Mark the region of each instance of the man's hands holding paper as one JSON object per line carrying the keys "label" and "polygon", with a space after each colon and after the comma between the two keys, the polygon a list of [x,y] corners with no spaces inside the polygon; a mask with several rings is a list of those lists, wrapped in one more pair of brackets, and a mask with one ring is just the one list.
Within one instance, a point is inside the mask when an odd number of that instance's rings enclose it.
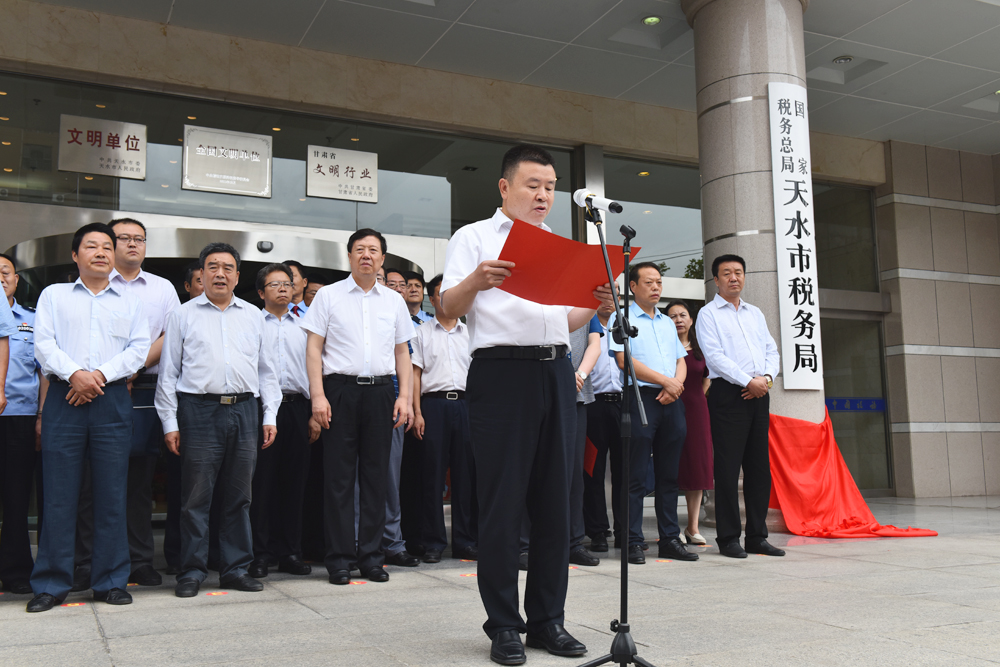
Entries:
{"label": "man's hands holding paper", "polygon": [[473,275],[474,279],[473,284],[477,291],[484,291],[501,285],[506,278],[511,276],[511,270],[516,266],[513,262],[501,260],[484,260],[477,268]]}

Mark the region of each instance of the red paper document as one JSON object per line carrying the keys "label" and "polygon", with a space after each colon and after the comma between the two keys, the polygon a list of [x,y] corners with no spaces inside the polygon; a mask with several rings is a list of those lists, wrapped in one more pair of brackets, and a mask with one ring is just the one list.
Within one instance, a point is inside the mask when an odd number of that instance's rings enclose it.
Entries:
{"label": "red paper document", "polygon": [[[498,259],[516,263],[511,276],[505,280],[499,289],[530,301],[542,304],[594,308],[598,307],[599,301],[593,297],[593,289],[609,282],[601,247],[570,240],[516,219]],[[613,274],[618,277],[624,269],[623,246],[608,245],[608,251]],[[640,247],[631,247],[631,259],[635,257]]]}

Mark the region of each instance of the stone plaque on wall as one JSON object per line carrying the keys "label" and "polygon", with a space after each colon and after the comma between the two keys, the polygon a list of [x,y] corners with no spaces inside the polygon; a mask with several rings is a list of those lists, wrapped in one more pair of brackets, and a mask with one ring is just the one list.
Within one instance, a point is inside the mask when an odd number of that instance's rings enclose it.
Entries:
{"label": "stone plaque on wall", "polygon": [[374,203],[378,202],[378,157],[376,153],[371,153],[309,145],[307,155],[307,172],[306,176],[307,196],[339,199]]}
{"label": "stone plaque on wall", "polygon": [[66,115],[61,115],[58,147],[58,170],[111,176],[144,180],[146,168],[146,129],[145,125]]}
{"label": "stone plaque on wall", "polygon": [[269,198],[271,194],[272,137],[268,136],[185,125],[184,132],[182,189],[227,193]]}

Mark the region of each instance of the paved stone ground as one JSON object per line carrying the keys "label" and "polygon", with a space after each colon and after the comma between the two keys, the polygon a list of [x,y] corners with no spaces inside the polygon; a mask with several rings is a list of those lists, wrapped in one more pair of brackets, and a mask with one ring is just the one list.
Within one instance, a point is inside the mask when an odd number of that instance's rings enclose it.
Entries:
{"label": "paved stone ground", "polygon": [[[630,618],[641,656],[657,665],[1000,665],[1000,498],[958,499],[877,499],[869,501],[880,522],[937,529],[937,538],[825,540],[773,534],[771,542],[788,550],[785,559],[753,556],[742,562],[721,557],[714,547],[703,549],[697,563],[657,562],[654,545],[646,565],[631,568]],[[488,665],[489,641],[480,629],[485,617],[477,592],[474,563],[450,560],[413,569],[391,568],[391,582],[332,587],[320,567],[310,577],[270,574],[263,593],[220,592],[211,576],[196,599],[174,598],[172,576],[159,589],[130,588],[136,603],[121,608],[91,601],[89,592],[70,595],[66,606],[35,616],[23,611],[29,596],[0,595],[0,665],[136,666],[141,667],[214,664],[311,666],[404,665]],[[590,648],[588,659],[600,656],[610,648],[609,621],[618,616],[619,568],[618,551],[597,567],[571,570],[566,627]],[[528,648],[528,665],[566,667],[582,663]],[[647,535],[655,533],[651,507],[646,512]]]}

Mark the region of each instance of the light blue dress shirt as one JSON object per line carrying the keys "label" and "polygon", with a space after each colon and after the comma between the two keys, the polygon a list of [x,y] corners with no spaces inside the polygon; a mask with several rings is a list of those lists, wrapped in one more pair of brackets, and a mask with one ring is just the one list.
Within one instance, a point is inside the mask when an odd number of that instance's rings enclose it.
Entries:
{"label": "light blue dress shirt", "polygon": [[8,337],[14,334],[17,329],[14,317],[12,313],[11,308],[6,302],[6,299],[3,299],[4,305],[0,307],[0,337]]}
{"label": "light blue dress shirt", "polygon": [[272,352],[273,365],[282,393],[301,394],[306,398],[310,398],[309,386],[306,365],[306,349],[308,333],[302,326],[301,319],[289,312],[279,317],[265,310],[261,310],[264,317],[264,336],[266,349]]}
{"label": "light blue dress shirt", "polygon": [[763,314],[758,308],[741,300],[739,310],[717,294],[714,299],[699,311],[696,326],[697,337],[707,365],[710,379],[720,378],[744,388],[755,376],[769,375],[775,379],[779,366],[779,355],[774,339],[770,334]]}
{"label": "light blue dress shirt", "polygon": [[592,381],[595,394],[612,393],[622,392],[622,373],[618,367],[614,353],[609,351],[609,342],[612,337],[611,331],[602,326],[604,334],[601,338],[602,353],[590,375]]}
{"label": "light blue dress shirt", "polygon": [[154,403],[165,433],[178,431],[177,408],[177,393],[231,395],[250,392],[262,400],[264,425],[275,425],[282,394],[264,333],[264,317],[258,309],[234,296],[224,311],[202,294],[175,309],[168,317],[160,363],[159,379]]}
{"label": "light blue dress shirt", "polygon": [[8,403],[3,415],[8,416],[34,416],[38,409],[39,376],[38,372],[39,366],[35,359],[34,350],[34,329],[35,311],[15,302],[9,310],[13,315],[13,321],[16,326],[15,332],[9,336],[10,354],[5,390]]}
{"label": "light blue dress shirt", "polygon": [[[300,318],[304,317],[309,308],[304,301],[297,303],[288,303],[288,309],[291,313],[296,306],[298,306],[298,313],[296,316]],[[294,311],[292,315],[295,315]]]}
{"label": "light blue dress shirt", "polygon": [[[633,358],[647,366],[653,371],[671,378],[675,377],[678,359],[684,358],[687,354],[678,336],[675,323],[656,308],[654,319],[645,313],[634,301],[629,308],[629,322],[638,329],[638,337],[630,339]],[[613,352],[623,352],[625,347],[612,339],[609,344],[609,349]],[[659,385],[639,380],[639,386],[659,387]],[[613,327],[617,316],[615,313],[609,321],[609,329]]]}
{"label": "light blue dress shirt", "polygon": [[141,301],[112,282],[100,292],[94,295],[79,278],[73,284],[64,283],[51,285],[42,291],[37,305],[34,329],[35,355],[45,375],[54,375],[67,382],[76,370],[101,371],[108,383],[134,375],[144,363],[151,344],[147,319]]}

